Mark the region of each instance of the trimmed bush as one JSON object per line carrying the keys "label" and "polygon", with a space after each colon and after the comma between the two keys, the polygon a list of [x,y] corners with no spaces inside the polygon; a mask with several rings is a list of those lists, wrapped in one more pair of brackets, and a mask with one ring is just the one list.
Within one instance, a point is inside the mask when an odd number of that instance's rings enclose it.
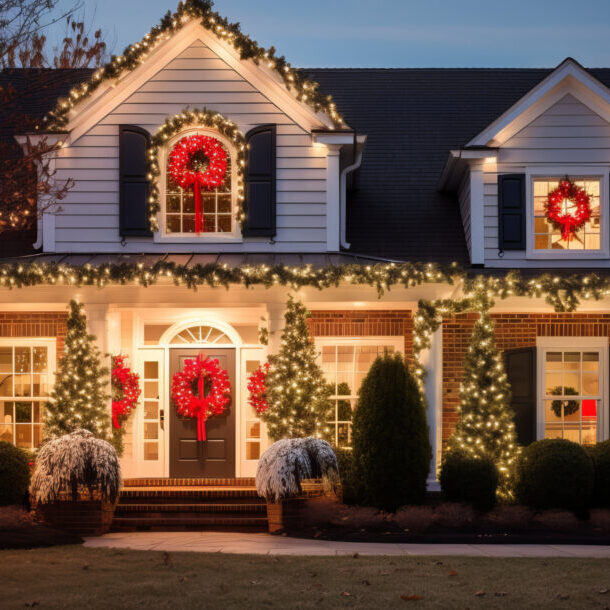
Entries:
{"label": "trimmed bush", "polygon": [[594,476],[592,462],[583,447],[576,443],[562,439],[548,439],[535,442],[524,448],[517,465],[516,482],[516,495],[519,502],[537,509],[565,509],[580,512],[585,511],[590,505]]}
{"label": "trimmed bush", "polygon": [[599,507],[610,507],[610,440],[607,440],[586,448],[593,462],[594,472],[594,481],[592,501],[593,505]]}
{"label": "trimmed bush", "polygon": [[0,506],[26,503],[30,476],[29,469],[29,458],[26,452],[10,443],[4,441],[0,441]]}
{"label": "trimmed bush", "polygon": [[425,409],[415,378],[408,369],[400,354],[385,354],[374,362],[362,384],[359,398],[353,419],[353,440],[354,468],[357,485],[357,500],[359,504],[375,507],[390,512],[408,504],[419,504],[424,501],[431,456]]}
{"label": "trimmed bush", "polygon": [[444,457],[441,468],[440,482],[445,498],[448,502],[464,502],[472,505],[475,509],[486,512],[492,509],[496,502],[496,493],[499,482],[499,476],[498,471],[493,461],[487,458],[475,458],[463,451],[455,450],[447,453]]}
{"label": "trimmed bush", "polygon": [[342,488],[343,500],[344,503],[350,505],[356,503],[357,499],[356,486],[356,481],[354,471],[354,467],[353,450],[348,448],[335,448],[334,450],[338,461],[339,473]]}

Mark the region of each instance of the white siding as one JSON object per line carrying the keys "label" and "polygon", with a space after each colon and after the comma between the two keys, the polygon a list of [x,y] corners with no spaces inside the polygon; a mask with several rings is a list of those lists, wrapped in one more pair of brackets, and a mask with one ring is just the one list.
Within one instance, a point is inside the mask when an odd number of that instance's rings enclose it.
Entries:
{"label": "white siding", "polygon": [[[56,218],[56,250],[60,252],[91,251],[105,252],[254,251],[324,251],[326,247],[326,148],[312,146],[311,135],[296,123],[200,41],[192,45],[155,74],[152,78],[69,147],[61,150],[57,163],[58,179],[72,178],[76,183],[62,203],[63,210]],[[118,172],[118,126],[125,123],[139,125],[153,134],[167,117],[178,113],[188,106],[195,108],[205,106],[234,120],[244,134],[257,124],[274,123],[278,125],[277,154],[277,232],[274,245],[262,239],[248,240],[243,243],[155,243],[150,239],[132,238],[122,247],[118,231],[119,195]]]}
{"label": "white siding", "polygon": [[470,176],[469,172],[466,172],[458,190],[458,197],[461,216],[469,255],[472,259],[471,228],[471,212],[470,189]]}
{"label": "white siding", "polygon": [[[485,262],[486,266],[509,267],[564,267],[569,266],[608,267],[608,260],[591,260],[571,261],[567,259],[557,260],[526,260],[526,251],[505,251],[501,258],[498,254],[498,220],[497,173],[524,173],[528,165],[542,165],[556,168],[557,175],[566,174],[564,167],[584,166],[601,163],[610,164],[610,124],[573,96],[568,94],[534,120],[500,147],[497,164],[486,164],[484,179],[484,208]],[[609,226],[606,218],[605,227]]]}

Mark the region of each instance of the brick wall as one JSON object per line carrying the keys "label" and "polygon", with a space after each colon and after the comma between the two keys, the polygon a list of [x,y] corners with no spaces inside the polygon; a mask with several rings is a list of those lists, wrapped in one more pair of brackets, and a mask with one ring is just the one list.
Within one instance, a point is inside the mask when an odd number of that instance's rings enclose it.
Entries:
{"label": "brick wall", "polygon": [[63,351],[63,343],[66,332],[67,313],[63,312],[0,312],[0,337],[28,338],[45,337],[57,337],[57,357],[58,359]]}
{"label": "brick wall", "polygon": [[[495,336],[499,349],[504,350],[536,346],[536,337],[610,337],[610,314],[556,313],[540,313],[506,314],[492,314],[496,325]],[[442,332],[443,350],[443,381],[442,385],[443,407],[442,437],[444,442],[449,439],[457,420],[456,408],[459,403],[459,387],[462,376],[462,364],[471,339],[472,329],[478,314],[465,314],[444,320]]]}
{"label": "brick wall", "polygon": [[361,337],[384,336],[402,336],[404,340],[404,350],[407,357],[412,356],[413,336],[412,338],[413,324],[411,311],[399,310],[359,311],[313,311],[308,321],[310,332],[314,337]]}

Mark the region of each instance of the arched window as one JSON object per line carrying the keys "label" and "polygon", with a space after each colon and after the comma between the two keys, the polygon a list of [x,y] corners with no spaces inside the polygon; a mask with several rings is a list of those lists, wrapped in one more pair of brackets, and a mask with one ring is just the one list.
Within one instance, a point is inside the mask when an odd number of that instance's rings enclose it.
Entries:
{"label": "arched window", "polygon": [[[235,150],[227,138],[215,130],[206,128],[192,128],[181,132],[170,140],[165,151],[165,170],[164,174],[165,190],[163,217],[163,233],[169,237],[192,236],[197,234],[195,187],[178,185],[172,174],[170,162],[172,149],[184,138],[199,135],[206,136],[215,139],[215,145],[222,147],[226,155],[226,170],[222,183],[214,188],[200,187],[200,235],[229,235],[235,232],[236,183]],[[186,167],[188,171],[206,172],[210,164],[210,160],[202,150],[191,155]]]}

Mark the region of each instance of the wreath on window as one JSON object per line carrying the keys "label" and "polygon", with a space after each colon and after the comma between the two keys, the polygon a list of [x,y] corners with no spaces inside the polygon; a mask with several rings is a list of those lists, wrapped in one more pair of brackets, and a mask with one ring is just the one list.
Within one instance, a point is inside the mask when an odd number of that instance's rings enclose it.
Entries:
{"label": "wreath on window", "polygon": [[580,228],[591,216],[590,198],[585,190],[566,177],[565,179],[560,181],[558,186],[548,194],[545,206],[547,220],[551,223],[554,228],[561,231],[562,239],[568,242],[574,238],[576,230]]}
{"label": "wreath on window", "polygon": [[[577,400],[553,400],[551,404],[551,408],[554,414],[560,419],[563,410],[564,415],[571,415],[577,412],[579,408],[579,404]],[[578,395],[578,392],[572,387],[558,386],[551,389],[549,394],[554,395],[560,395],[569,396]]]}
{"label": "wreath on window", "polygon": [[139,375],[133,372],[130,368],[125,365],[126,356],[117,355],[112,357],[111,383],[112,393],[112,403],[111,407],[112,417],[112,421],[114,428],[119,429],[121,420],[125,419],[137,405],[141,392],[139,384]]}
{"label": "wreath on window", "polygon": [[206,436],[205,422],[210,416],[222,414],[230,400],[231,387],[227,371],[221,367],[218,360],[209,357],[203,358],[199,354],[195,360],[187,359],[182,370],[173,375],[171,392],[172,398],[180,415],[197,419],[197,441],[206,441]]}
{"label": "wreath on window", "polygon": [[247,388],[249,393],[249,403],[255,410],[258,414],[262,414],[268,409],[266,381],[269,368],[269,363],[264,363],[259,366],[248,378]]}
{"label": "wreath on window", "polygon": [[201,199],[201,189],[212,190],[222,185],[226,179],[227,165],[227,153],[221,142],[214,137],[202,135],[193,135],[181,138],[173,147],[169,155],[168,171],[173,180],[182,188],[186,190],[192,186],[194,190],[195,210],[195,230],[198,235],[204,230],[204,223]]}

